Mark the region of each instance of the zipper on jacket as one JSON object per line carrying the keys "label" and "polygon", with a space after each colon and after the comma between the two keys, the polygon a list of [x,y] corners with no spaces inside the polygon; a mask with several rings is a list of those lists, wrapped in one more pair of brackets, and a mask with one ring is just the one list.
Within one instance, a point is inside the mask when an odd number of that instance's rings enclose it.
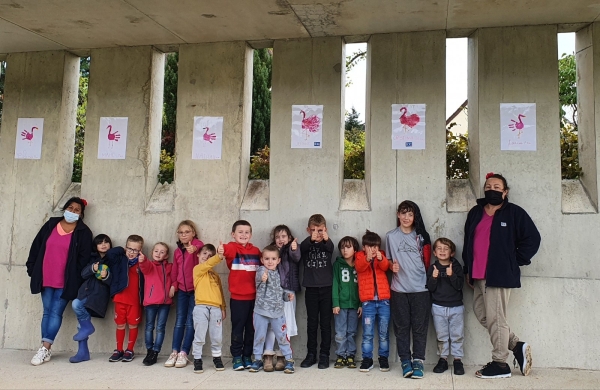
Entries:
{"label": "zipper on jacket", "polygon": [[166,276],[166,272],[164,262],[162,262],[161,267],[162,265],[163,273],[163,283],[165,294],[164,298],[164,302],[162,303],[166,304],[167,296]]}
{"label": "zipper on jacket", "polygon": [[153,289],[154,289],[154,285],[152,285],[150,290],[149,297],[150,298],[152,297]]}
{"label": "zipper on jacket", "polygon": [[371,263],[371,267],[373,272],[374,286],[375,290],[373,299],[377,296],[379,300],[378,290],[377,288],[376,273],[374,265],[374,263],[376,259],[374,257]]}

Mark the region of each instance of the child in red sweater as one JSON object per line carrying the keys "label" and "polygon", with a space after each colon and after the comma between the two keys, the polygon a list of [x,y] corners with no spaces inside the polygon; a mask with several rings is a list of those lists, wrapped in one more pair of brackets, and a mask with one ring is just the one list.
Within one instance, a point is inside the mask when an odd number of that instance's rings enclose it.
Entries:
{"label": "child in red sweater", "polygon": [[220,244],[217,252],[225,257],[227,266],[230,271],[228,279],[228,283],[230,294],[231,321],[232,323],[230,351],[233,357],[233,369],[239,371],[251,368],[254,337],[253,316],[256,292],[255,279],[256,271],[260,265],[261,251],[249,242],[252,236],[252,228],[249,222],[240,219],[233,224],[231,234],[233,241],[227,244]]}

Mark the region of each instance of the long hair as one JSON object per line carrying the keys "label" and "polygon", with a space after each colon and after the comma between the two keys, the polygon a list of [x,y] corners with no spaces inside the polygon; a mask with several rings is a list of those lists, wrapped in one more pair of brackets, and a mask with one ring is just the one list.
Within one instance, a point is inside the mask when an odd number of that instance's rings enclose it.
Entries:
{"label": "long hair", "polygon": [[[413,212],[414,218],[414,222],[413,222],[417,235],[421,235],[423,239],[423,246],[431,243],[430,234],[426,231],[425,227],[420,210],[417,204],[409,200],[405,200],[399,204],[397,211],[399,213],[409,212]],[[397,226],[400,226],[400,221],[397,217]]]}

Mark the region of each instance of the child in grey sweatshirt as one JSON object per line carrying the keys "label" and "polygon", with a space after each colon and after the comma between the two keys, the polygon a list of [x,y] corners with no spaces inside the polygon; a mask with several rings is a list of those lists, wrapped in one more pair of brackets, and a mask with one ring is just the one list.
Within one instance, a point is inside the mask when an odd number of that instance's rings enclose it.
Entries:
{"label": "child in grey sweatshirt", "polygon": [[263,249],[261,260],[263,265],[258,268],[255,279],[256,285],[256,297],[254,311],[254,326],[255,330],[254,339],[254,346],[253,350],[255,358],[249,372],[259,372],[264,366],[262,359],[266,334],[269,324],[274,332],[282,353],[284,354],[286,361],[284,372],[290,374],[294,372],[294,362],[292,356],[292,352],[289,341],[287,338],[286,323],[284,312],[284,301],[294,300],[294,294],[285,292],[281,286],[279,273],[277,267],[280,261],[279,249],[275,246],[268,246]]}

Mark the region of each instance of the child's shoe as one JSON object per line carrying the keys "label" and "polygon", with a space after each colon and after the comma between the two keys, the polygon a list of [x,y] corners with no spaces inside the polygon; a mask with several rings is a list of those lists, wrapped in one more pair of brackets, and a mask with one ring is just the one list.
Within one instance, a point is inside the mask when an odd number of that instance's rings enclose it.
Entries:
{"label": "child's shoe", "polygon": [[492,361],[484,366],[482,369],[477,371],[475,375],[479,378],[486,379],[507,378],[511,378],[511,370],[509,366],[505,362],[502,366],[499,362]]}
{"label": "child's shoe", "polygon": [[245,369],[249,369],[251,368],[253,363],[252,358],[251,356],[243,356],[242,359],[244,366]]}
{"label": "child's shoe", "polygon": [[272,372],[274,371],[273,358],[275,354],[272,352],[265,352],[263,356],[264,360],[264,368],[263,368],[265,372]]}
{"label": "child's shoe", "polygon": [[146,366],[150,366],[156,364],[157,362],[159,352],[154,350],[152,350],[152,353],[146,365]]}
{"label": "child's shoe", "polygon": [[37,366],[49,361],[50,361],[51,357],[51,351],[47,349],[42,345],[38,350],[32,359],[31,362],[32,365]]}
{"label": "child's shoe", "polygon": [[285,364],[284,373],[288,374],[292,374],[295,372],[294,365],[294,360],[287,360]]}
{"label": "child's shoe", "polygon": [[203,363],[202,359],[194,359],[194,373],[203,373]]}
{"label": "child's shoe", "polygon": [[238,371],[242,371],[245,369],[242,357],[238,356],[236,357],[234,357],[232,362],[233,366],[233,370]]}
{"label": "child's shoe", "polygon": [[275,366],[275,371],[283,371],[285,370],[286,362],[284,356],[277,354],[277,360]]}
{"label": "child's shoe", "polygon": [[388,358],[383,356],[379,356],[378,360],[379,360],[380,371],[384,372],[388,372],[390,369]]}
{"label": "child's shoe", "polygon": [[419,359],[415,359],[412,363],[412,367],[413,371],[412,376],[413,379],[422,379],[424,376],[424,370],[423,361]]}
{"label": "child's shoe", "polygon": [[259,370],[263,369],[263,361],[259,359],[253,362],[249,370],[249,372],[255,373],[261,371]]}
{"label": "child's shoe", "polygon": [[95,329],[91,321],[92,320],[82,320],[84,321],[79,321],[79,323],[78,332],[73,336],[73,340],[76,341],[82,341],[89,338],[90,334],[91,336],[95,331]]}
{"label": "child's shoe", "polygon": [[320,355],[318,364],[318,368],[321,369],[325,369],[329,368],[329,356],[327,355]]}
{"label": "child's shoe", "polygon": [[[442,358],[440,358],[438,362],[434,368],[433,367],[433,372],[436,373],[442,373],[448,370],[448,363],[446,359]],[[457,362],[457,360],[454,361]]]}
{"label": "child's shoe", "polygon": [[343,357],[339,355],[338,354],[336,361],[334,365],[334,368],[342,368],[346,366],[347,364],[346,359]]}
{"label": "child's shoe", "polygon": [[78,341],[78,349],[77,354],[69,358],[70,363],[77,363],[90,360],[90,355],[88,345],[88,338],[85,339],[80,341]]}
{"label": "child's shoe", "polygon": [[109,357],[109,362],[117,362],[122,360],[123,359],[124,351],[114,350],[113,354]]}
{"label": "child's shoe", "polygon": [[307,357],[301,362],[301,367],[304,368],[308,368],[315,364],[317,362],[315,354],[309,353],[305,356]]}
{"label": "child's shoe", "polygon": [[464,375],[465,373],[462,361],[459,359],[454,359],[453,364],[454,370],[453,368],[453,373],[456,375]]}
{"label": "child's shoe", "polygon": [[214,357],[213,359],[213,363],[216,371],[223,371],[225,370],[224,365],[222,361],[221,357]]}
{"label": "child's shoe", "polygon": [[173,367],[175,366],[178,355],[178,353],[176,352],[172,352],[169,357],[167,361],[164,364],[165,367]]}
{"label": "child's shoe", "polygon": [[413,368],[411,360],[401,361],[402,373],[404,378],[410,378],[413,374]]}
{"label": "child's shoe", "polygon": [[371,358],[363,357],[360,368],[360,372],[369,372],[373,367],[373,359]]}
{"label": "child's shoe", "polygon": [[124,353],[121,361],[124,362],[131,362],[135,357],[134,351],[127,349]]}
{"label": "child's shoe", "polygon": [[357,368],[354,355],[348,355],[346,359],[347,367],[350,368]]}
{"label": "child's shoe", "polygon": [[182,351],[178,353],[175,365],[176,368],[183,368],[187,366],[188,362],[187,354],[184,352]]}
{"label": "child's shoe", "polygon": [[517,342],[517,344],[513,350],[514,357],[513,364],[516,368],[516,363],[518,363],[521,373],[525,376],[529,375],[531,368],[532,363],[531,348],[527,343],[523,342]]}
{"label": "child's shoe", "polygon": [[148,349],[147,352],[147,354],[143,360],[142,364],[146,366],[150,365],[148,363],[153,354],[153,350],[152,349]]}

